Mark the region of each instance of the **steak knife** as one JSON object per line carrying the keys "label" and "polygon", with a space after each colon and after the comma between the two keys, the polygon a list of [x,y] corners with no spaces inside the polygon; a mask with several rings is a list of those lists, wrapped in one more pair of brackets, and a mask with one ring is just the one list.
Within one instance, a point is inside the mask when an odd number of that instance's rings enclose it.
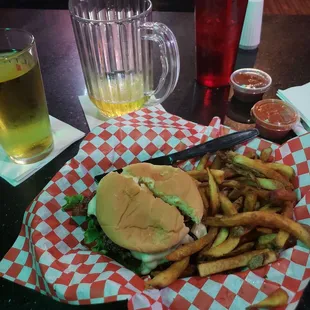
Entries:
{"label": "steak knife", "polygon": [[[254,138],[259,135],[259,130],[255,129],[246,130],[237,132],[220,137],[193,147],[187,149],[182,151],[167,155],[149,159],[150,160],[142,161],[145,163],[150,163],[156,165],[172,165],[178,161],[182,161],[197,157],[203,156],[206,153],[213,153],[220,150],[227,149],[231,148],[241,143],[245,142]],[[98,183],[107,173],[106,173],[95,176],[95,181]],[[123,169],[114,170],[114,172],[121,173]]]}

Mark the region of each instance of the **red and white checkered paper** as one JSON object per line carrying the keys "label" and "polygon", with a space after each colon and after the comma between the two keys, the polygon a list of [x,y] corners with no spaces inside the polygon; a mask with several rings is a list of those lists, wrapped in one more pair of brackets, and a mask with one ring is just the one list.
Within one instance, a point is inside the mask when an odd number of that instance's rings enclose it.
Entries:
{"label": "red and white checkered paper", "polygon": [[[95,190],[94,176],[128,164],[179,151],[232,131],[228,128],[221,125],[219,118],[214,118],[208,127],[196,124],[167,113],[161,108],[149,108],[106,122],[89,133],[81,144],[78,154],[59,171],[32,203],[25,212],[21,231],[15,243],[0,263],[0,275],[21,285],[31,288],[62,302],[79,305],[101,303],[128,299],[129,309],[241,309],[264,298],[270,293],[280,287],[284,288],[289,294],[289,304],[286,309],[294,309],[298,302],[310,278],[310,251],[301,244],[284,251],[277,262],[259,269],[227,275],[216,275],[206,278],[192,277],[178,280],[165,289],[144,291],[144,282],[141,278],[109,258],[86,250],[81,243],[83,231],[79,224],[70,220],[70,214],[61,211],[65,196],[80,193],[87,196]],[[250,149],[259,150],[271,145],[276,159],[294,167],[297,174],[296,182],[299,195],[303,197],[295,208],[294,216],[297,221],[310,225],[310,179],[309,175],[310,149],[310,133],[291,140],[281,147],[261,139],[255,139],[237,149],[241,154]],[[193,163],[188,162],[184,166],[190,169]]]}

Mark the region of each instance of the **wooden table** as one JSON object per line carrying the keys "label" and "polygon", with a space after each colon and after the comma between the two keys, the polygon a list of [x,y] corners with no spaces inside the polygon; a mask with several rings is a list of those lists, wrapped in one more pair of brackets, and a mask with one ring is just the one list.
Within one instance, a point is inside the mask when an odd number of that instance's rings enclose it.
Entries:
{"label": "wooden table", "polygon": [[[23,28],[33,33],[36,39],[49,108],[50,114],[63,121],[85,132],[89,131],[82,109],[77,96],[85,93],[85,86],[79,59],[72,30],[71,22],[67,11],[1,9],[0,14],[0,27],[12,27]],[[237,67],[255,66],[271,74],[274,82],[266,97],[275,97],[277,89],[303,84],[310,81],[310,52],[309,48],[310,36],[310,18],[306,16],[265,16],[263,25],[262,40],[258,51],[239,53]],[[174,32],[179,44],[181,59],[181,69],[179,81],[174,92],[163,104],[167,111],[188,119],[204,124],[208,124],[211,118],[216,115],[225,118],[229,88],[223,88],[211,91],[195,84],[194,24],[193,13],[155,13],[153,19],[167,24]],[[19,232],[24,210],[32,200],[63,165],[66,161],[74,156],[78,149],[79,141],[70,147],[37,173],[18,187],[14,188],[0,178],[0,234],[1,238],[0,257],[4,256],[15,240]],[[70,306],[57,303],[46,297],[23,287],[1,279],[0,289],[2,309],[62,309]],[[93,306],[102,309],[124,308],[125,302],[117,305]],[[299,309],[309,309],[310,305],[309,294],[304,294],[307,304],[303,303]]]}

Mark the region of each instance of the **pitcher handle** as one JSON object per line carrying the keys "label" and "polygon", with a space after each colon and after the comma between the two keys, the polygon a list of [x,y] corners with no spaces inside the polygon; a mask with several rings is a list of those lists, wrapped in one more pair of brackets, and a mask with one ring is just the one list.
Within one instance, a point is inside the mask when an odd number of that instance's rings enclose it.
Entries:
{"label": "pitcher handle", "polygon": [[[141,25],[140,24],[140,29],[148,31],[148,33],[142,36],[142,40],[148,40],[156,42],[159,46],[160,54],[160,58],[162,66],[162,73],[157,86],[151,94],[149,101],[144,106],[150,106],[162,103],[173,91],[177,83],[179,75],[180,67],[180,59],[178,45],[175,37],[172,31],[164,24],[156,22],[147,22]],[[155,96],[162,92],[162,95],[158,98]]]}

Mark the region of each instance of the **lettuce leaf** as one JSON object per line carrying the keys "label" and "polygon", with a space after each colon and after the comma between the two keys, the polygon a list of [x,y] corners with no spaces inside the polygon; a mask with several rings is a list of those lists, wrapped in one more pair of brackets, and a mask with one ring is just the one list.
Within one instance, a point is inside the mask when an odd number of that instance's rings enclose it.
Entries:
{"label": "lettuce leaf", "polygon": [[66,202],[67,203],[63,206],[62,207],[62,211],[66,211],[70,210],[76,206],[77,205],[83,203],[84,197],[82,194],[78,194],[78,195],[71,196],[67,196],[64,198]]}
{"label": "lettuce leaf", "polygon": [[86,244],[90,244],[97,240],[100,240],[101,236],[101,232],[96,228],[94,221],[94,219],[89,219],[88,223],[88,227],[86,231],[84,233],[84,241]]}

